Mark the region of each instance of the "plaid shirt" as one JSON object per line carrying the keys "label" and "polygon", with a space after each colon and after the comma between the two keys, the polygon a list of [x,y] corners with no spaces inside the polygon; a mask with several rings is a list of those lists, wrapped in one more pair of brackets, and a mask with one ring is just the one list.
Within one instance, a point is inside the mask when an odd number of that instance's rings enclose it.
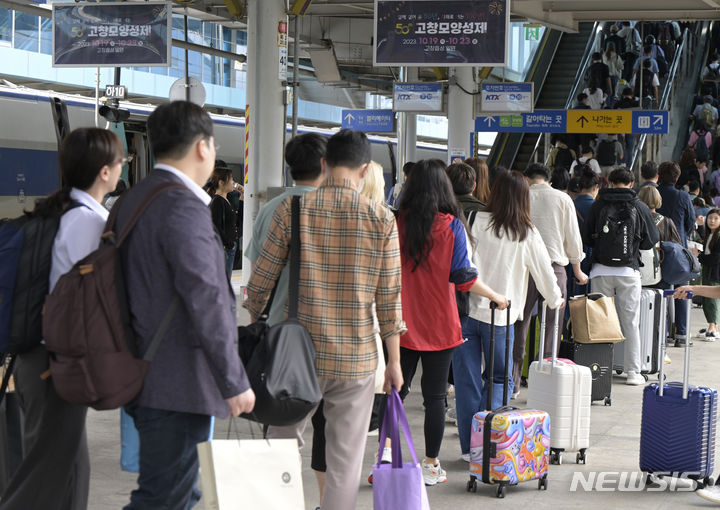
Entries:
{"label": "plaid shirt", "polygon": [[[375,345],[372,306],[374,300],[382,338],[404,333],[406,328],[402,318],[401,293],[401,263],[398,238],[394,216],[388,208],[357,193],[350,180],[330,177],[316,191],[305,194],[301,199],[300,227],[301,237],[301,264],[299,290],[298,319],[308,330],[314,341],[316,352],[316,370],[319,377],[347,380],[360,379],[373,374],[377,364],[377,350]],[[291,235],[291,199],[287,198],[277,207],[262,251],[247,288],[248,298],[244,306],[256,316],[262,314],[279,274],[288,260]]]}

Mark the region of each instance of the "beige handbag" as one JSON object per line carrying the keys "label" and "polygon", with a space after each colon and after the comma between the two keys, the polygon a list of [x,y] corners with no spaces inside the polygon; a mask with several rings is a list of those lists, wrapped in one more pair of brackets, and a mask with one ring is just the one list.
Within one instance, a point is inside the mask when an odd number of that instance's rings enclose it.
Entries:
{"label": "beige handbag", "polygon": [[598,293],[589,294],[572,297],[569,302],[573,341],[580,343],[616,343],[624,340],[613,297],[608,297]]}

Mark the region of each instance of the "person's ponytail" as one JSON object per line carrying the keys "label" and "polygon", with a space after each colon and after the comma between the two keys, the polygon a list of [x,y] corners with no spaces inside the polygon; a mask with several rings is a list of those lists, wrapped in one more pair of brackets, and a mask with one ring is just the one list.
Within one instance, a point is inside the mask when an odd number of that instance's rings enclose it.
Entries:
{"label": "person's ponytail", "polygon": [[31,211],[25,211],[25,214],[41,217],[50,217],[62,215],[71,202],[70,194],[71,186],[64,186],[51,194],[45,198],[41,198],[36,201],[35,208]]}

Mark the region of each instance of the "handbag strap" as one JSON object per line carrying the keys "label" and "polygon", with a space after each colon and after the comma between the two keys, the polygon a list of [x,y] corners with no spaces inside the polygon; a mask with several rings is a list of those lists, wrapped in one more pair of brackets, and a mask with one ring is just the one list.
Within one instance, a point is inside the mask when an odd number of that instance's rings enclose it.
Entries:
{"label": "handbag strap", "polygon": [[400,429],[402,429],[414,465],[418,465],[418,461],[409,425],[402,401],[396,389],[393,388],[391,393],[387,397],[387,408],[381,430],[378,454],[377,466],[381,465],[383,449],[388,435],[392,442],[392,468],[402,468],[402,454],[400,442]]}
{"label": "handbag strap", "polygon": [[288,304],[288,319],[296,319],[298,314],[298,310],[299,288],[301,247],[300,236],[300,196],[296,195],[292,197],[291,208],[291,232],[290,255],[289,289]]}

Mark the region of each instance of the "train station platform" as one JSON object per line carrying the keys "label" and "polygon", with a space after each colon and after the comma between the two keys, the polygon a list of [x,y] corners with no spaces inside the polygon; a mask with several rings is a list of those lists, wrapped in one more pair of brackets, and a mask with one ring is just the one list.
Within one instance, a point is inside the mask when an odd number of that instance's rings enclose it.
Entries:
{"label": "train station platform", "polygon": [[[638,464],[642,397],[643,387],[624,385],[624,376],[614,376],[612,391],[612,406],[607,407],[598,402],[592,405],[591,438],[586,465],[575,465],[575,453],[569,452],[564,456],[562,465],[550,467],[548,491],[538,491],[537,484],[532,482],[509,488],[505,499],[496,499],[494,486],[479,484],[477,493],[466,493],[468,464],[461,460],[457,428],[448,422],[440,455],[442,466],[447,471],[448,482],[427,488],[431,508],[459,510],[484,508],[569,509],[645,509],[712,508],[712,504],[695,495],[686,481],[646,488],[641,484]],[[129,500],[130,491],[135,488],[136,475],[120,471],[120,411],[100,412],[90,410],[87,421],[88,436],[92,467],[89,509],[106,510],[122,508]],[[696,340],[691,348],[690,383],[719,388],[720,342],[711,343]],[[424,455],[422,399],[418,374],[405,403],[419,459]],[[313,510],[319,504],[316,480],[310,466],[310,448],[312,431],[309,426],[305,433],[306,447],[302,450],[305,509]],[[373,508],[373,492],[366,479],[370,471],[377,448],[377,436],[368,437],[357,509],[368,510]],[[667,381],[682,381],[684,348],[668,348],[673,363],[666,365]],[[693,308],[691,314],[693,333],[706,326],[701,308]],[[228,420],[217,420],[214,436],[217,440],[227,438]],[[251,438],[249,424],[243,420],[237,420],[241,438]],[[522,407],[525,403],[527,389],[523,388],[518,399],[512,404]],[[247,323],[247,314],[240,308],[239,323]],[[242,508],[262,509],[249,501]],[[239,280],[234,278],[234,287],[239,290]],[[716,463],[715,477],[720,471]],[[204,509],[201,501],[196,509]]]}

